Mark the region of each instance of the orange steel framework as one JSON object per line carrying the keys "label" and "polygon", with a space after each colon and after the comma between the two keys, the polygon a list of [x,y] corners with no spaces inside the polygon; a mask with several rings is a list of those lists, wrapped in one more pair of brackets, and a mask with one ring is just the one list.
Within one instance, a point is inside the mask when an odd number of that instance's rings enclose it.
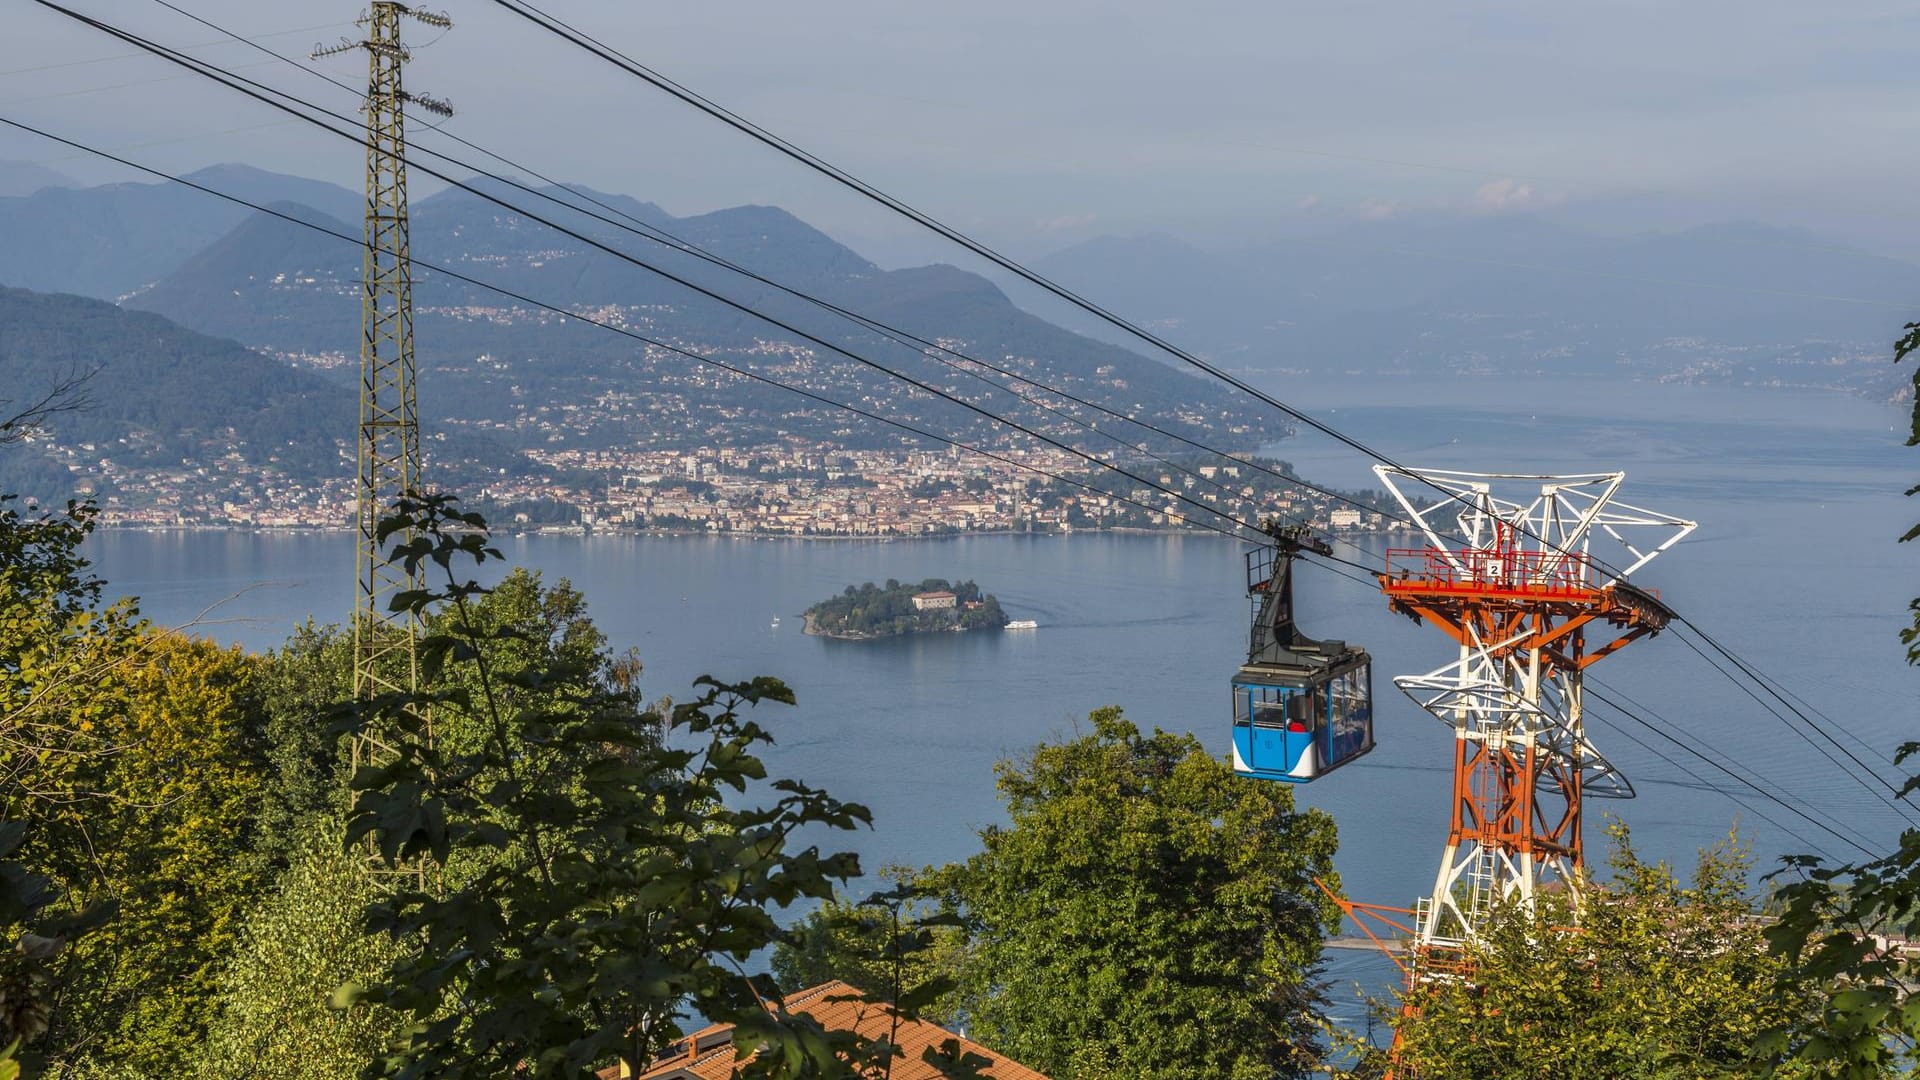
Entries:
{"label": "orange steel framework", "polygon": [[[1335,900],[1362,931],[1385,949],[1384,935],[1409,941],[1404,959],[1387,949],[1413,989],[1426,982],[1472,980],[1471,949],[1496,905],[1530,906],[1544,888],[1570,889],[1577,901],[1583,885],[1583,805],[1585,798],[1631,798],[1632,786],[1585,738],[1581,674],[1594,663],[1664,628],[1672,616],[1655,595],[1630,585],[1625,578],[1692,531],[1695,524],[1616,501],[1623,473],[1559,476],[1418,472],[1378,466],[1375,471],[1422,531],[1428,547],[1389,550],[1379,586],[1392,609],[1443,631],[1459,648],[1459,660],[1426,675],[1397,677],[1396,685],[1455,732],[1447,839],[1432,893],[1409,910]],[[1617,571],[1588,553],[1595,538],[1619,547]],[[1437,523],[1449,518],[1457,540],[1450,542]],[[1423,490],[1437,493],[1430,502],[1412,497]],[[1396,1063],[1389,1077],[1411,1075]]]}

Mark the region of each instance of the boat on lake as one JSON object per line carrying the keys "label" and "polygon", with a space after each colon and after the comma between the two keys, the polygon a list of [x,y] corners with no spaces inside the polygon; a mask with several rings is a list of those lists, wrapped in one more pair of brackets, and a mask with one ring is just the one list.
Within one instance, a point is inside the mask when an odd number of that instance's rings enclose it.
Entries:
{"label": "boat on lake", "polygon": [[1033,629],[1037,628],[1037,624],[1036,620],[1027,619],[1011,621],[1005,624],[1004,629],[1013,630]]}

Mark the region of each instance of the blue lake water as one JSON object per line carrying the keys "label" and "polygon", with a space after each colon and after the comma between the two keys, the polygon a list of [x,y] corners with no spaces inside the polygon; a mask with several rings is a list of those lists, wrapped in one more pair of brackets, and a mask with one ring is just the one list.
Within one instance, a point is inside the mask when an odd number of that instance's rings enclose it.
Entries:
{"label": "blue lake water", "polygon": [[[993,787],[993,763],[1074,731],[1090,708],[1119,703],[1140,725],[1195,732],[1216,752],[1226,753],[1227,679],[1243,654],[1246,613],[1239,545],[1223,538],[1086,535],[882,543],[603,537],[502,538],[508,559],[581,586],[614,644],[640,649],[651,694],[684,695],[694,676],[778,675],[794,686],[801,704],[773,718],[779,741],[769,765],[873,808],[875,830],[847,838],[868,867],[943,862],[970,854],[976,828],[1002,820]],[[1916,679],[1897,640],[1908,598],[1920,592],[1920,548],[1893,542],[1920,508],[1900,496],[1920,468],[1920,453],[1904,449],[1901,410],[1844,396],[1594,382],[1456,380],[1426,383],[1315,382],[1274,389],[1409,465],[1528,473],[1627,470],[1626,500],[1701,521],[1699,532],[1649,567],[1641,582],[1849,732],[1889,777],[1891,748],[1920,734],[1914,707]],[[1364,643],[1375,656],[1378,751],[1297,794],[1337,816],[1341,829],[1340,873],[1354,898],[1401,905],[1430,888],[1446,826],[1451,734],[1396,694],[1388,676],[1434,669],[1453,657],[1442,636],[1389,613],[1373,589],[1317,570],[1302,578],[1300,600],[1309,633]],[[270,648],[306,617],[336,621],[351,602],[352,539],[345,534],[106,533],[90,542],[102,574],[162,623],[201,617],[202,634]],[[1607,659],[1593,674],[1658,713],[1672,735],[1725,752],[1769,788],[1806,801],[1839,830],[1884,848],[1901,819],[1669,634]],[[1762,864],[1815,842],[1840,855],[1839,844],[1768,804],[1758,806],[1805,836],[1796,840],[1602,723],[1590,721],[1591,739],[1635,781],[1637,800],[1590,804],[1590,844],[1605,813],[1627,820],[1642,851],[1684,864],[1736,822]],[[852,582],[971,577],[1039,630],[846,644],[803,636],[799,611]],[[1367,461],[1314,435],[1275,450],[1321,483],[1373,487]],[[1368,953],[1333,953],[1329,971],[1344,986],[1386,987],[1391,967]],[[1351,989],[1335,989],[1349,1019]]]}

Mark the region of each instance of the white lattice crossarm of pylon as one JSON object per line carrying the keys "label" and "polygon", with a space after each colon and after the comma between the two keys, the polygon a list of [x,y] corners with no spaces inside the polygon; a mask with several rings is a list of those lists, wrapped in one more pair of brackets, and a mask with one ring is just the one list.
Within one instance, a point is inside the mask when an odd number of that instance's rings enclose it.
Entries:
{"label": "white lattice crossarm of pylon", "polygon": [[[1693,531],[1697,523],[1617,501],[1615,495],[1626,477],[1624,472],[1555,475],[1416,470],[1376,464],[1375,473],[1437,551],[1448,553],[1456,572],[1465,575],[1469,569],[1459,554],[1496,546],[1498,526],[1506,525],[1517,548],[1534,556],[1529,562],[1530,571],[1545,581],[1563,573],[1568,558],[1591,563],[1602,571],[1594,584],[1602,587],[1622,581]],[[1596,532],[1619,550],[1591,551]]]}
{"label": "white lattice crossarm of pylon", "polygon": [[[1577,763],[1583,793],[1592,798],[1629,799],[1636,796],[1630,781],[1573,724],[1566,709],[1567,692],[1557,679],[1548,682],[1540,704],[1528,703],[1502,681],[1473,675],[1474,656],[1426,674],[1394,677],[1394,684],[1422,709],[1467,738],[1495,735],[1509,740],[1532,741],[1541,752],[1563,762]],[[1568,794],[1554,777],[1551,786],[1563,795]]]}

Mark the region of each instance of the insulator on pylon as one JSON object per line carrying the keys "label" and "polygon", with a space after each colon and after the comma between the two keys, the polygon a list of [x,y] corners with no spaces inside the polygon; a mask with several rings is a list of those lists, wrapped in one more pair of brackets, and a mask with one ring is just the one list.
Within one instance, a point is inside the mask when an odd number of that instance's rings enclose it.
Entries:
{"label": "insulator on pylon", "polygon": [[423,94],[411,92],[404,92],[401,96],[403,100],[418,107],[427,112],[443,117],[451,117],[455,111],[450,102]]}

